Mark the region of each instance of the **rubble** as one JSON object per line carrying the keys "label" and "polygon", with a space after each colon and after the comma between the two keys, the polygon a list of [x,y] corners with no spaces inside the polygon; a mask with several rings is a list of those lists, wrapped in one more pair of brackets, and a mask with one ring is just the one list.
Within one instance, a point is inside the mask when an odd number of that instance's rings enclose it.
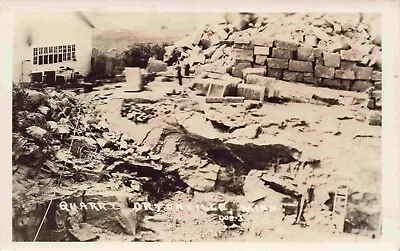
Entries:
{"label": "rubble", "polygon": [[[231,192],[238,194],[243,194],[252,202],[261,203],[265,194],[267,201],[273,189],[276,194],[289,194],[296,197],[297,191],[290,180],[269,176],[275,170],[281,170],[275,163],[297,163],[301,151],[284,145],[259,145],[240,143],[228,143],[215,137],[214,139],[203,137],[194,130],[186,130],[188,119],[197,116],[186,116],[182,115],[183,128],[168,129],[155,127],[149,130],[142,140],[132,141],[127,135],[104,131],[103,125],[95,128],[90,119],[80,119],[82,123],[99,132],[93,140],[82,138],[83,145],[101,145],[100,156],[106,154],[101,174],[82,169],[78,172],[87,180],[102,183],[110,178],[118,180],[113,189],[127,189],[133,193],[147,193],[149,201],[160,201],[179,191],[185,191],[188,187],[196,193],[210,193],[214,191]],[[220,104],[222,107],[204,111],[204,116],[199,115],[202,121],[208,121],[210,127],[215,128],[217,124],[227,126],[223,133],[229,138],[254,140],[264,134],[258,124],[243,123],[240,119],[231,120],[224,105],[230,104]],[[147,232],[141,230],[140,215],[137,220],[133,215],[108,212],[106,217],[102,212],[95,209],[94,215],[87,218],[86,223],[101,229],[127,235],[132,235],[137,222],[137,240],[144,241],[140,236]],[[67,164],[73,178],[76,174],[74,170],[79,170],[79,165],[74,156],[58,153],[59,162]],[[160,101],[141,99],[132,99],[120,102],[131,105],[161,107]],[[88,192],[85,196],[85,203],[97,203],[97,201],[115,201],[106,194],[104,198]],[[263,102],[246,100],[243,105],[242,109],[259,109],[263,107]],[[82,240],[91,240],[96,237],[76,227],[74,234]],[[251,197],[254,182],[265,187],[265,192],[256,197]],[[59,167],[51,165],[48,161],[47,166],[56,173],[61,173]],[[199,125],[199,132],[205,131],[205,127],[195,119],[192,123]],[[250,179],[253,173],[269,173],[256,178]],[[292,126],[304,124],[311,125],[301,120],[296,120]],[[145,124],[153,124],[150,120]],[[68,172],[63,172],[68,178]],[[157,166],[158,162],[165,163]],[[77,224],[81,223],[77,217]],[[71,128],[71,134],[75,131]],[[87,128],[84,132],[90,132]]]}
{"label": "rubble", "polygon": [[[380,54],[381,50],[380,45],[376,45],[376,36],[380,37],[378,30],[374,38],[367,36],[360,36],[352,25],[345,25],[325,20],[340,20],[345,17],[340,15],[316,17],[308,14],[296,14],[294,18],[299,22],[294,26],[286,22],[283,16],[275,15],[262,15],[256,18],[260,27],[248,27],[244,30],[233,28],[224,23],[196,31],[197,37],[205,36],[224,29],[223,36],[212,36],[215,41],[212,46],[205,46],[204,41],[189,46],[185,43],[177,42],[173,48],[185,51],[193,65],[198,63],[208,65],[223,59],[223,62],[234,61],[232,65],[232,75],[246,80],[247,75],[251,73],[291,81],[302,82],[312,84],[317,84],[325,81],[324,87],[343,89],[344,84],[349,91],[351,84],[345,81],[343,85],[330,83],[325,79],[346,80],[367,80],[378,81],[377,77],[371,78],[371,69],[380,73],[381,63]],[[371,23],[375,19],[361,20],[360,25],[362,33],[367,34]],[[202,53],[212,60],[194,60]],[[270,31],[278,27],[283,31],[277,35]],[[350,90],[361,91],[365,90],[355,87]],[[352,64],[353,70],[348,69],[346,65]],[[296,27],[307,27],[296,31]],[[225,42],[232,37],[233,42]],[[195,49],[198,44],[203,49]],[[305,76],[302,72],[313,74]]]}
{"label": "rubble", "polygon": [[127,99],[126,101],[125,99],[122,108],[120,112],[122,117],[125,117],[137,123],[145,123],[149,120],[153,118],[157,117],[157,113],[162,112],[153,107],[154,102],[153,101],[149,101],[131,100]]}

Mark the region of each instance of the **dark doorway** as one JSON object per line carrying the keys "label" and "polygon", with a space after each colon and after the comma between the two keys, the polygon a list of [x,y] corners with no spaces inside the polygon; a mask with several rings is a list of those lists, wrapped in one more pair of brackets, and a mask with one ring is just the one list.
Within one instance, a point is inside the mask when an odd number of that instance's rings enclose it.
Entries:
{"label": "dark doorway", "polygon": [[39,82],[39,83],[42,82],[42,72],[32,72],[31,75],[31,81],[32,83]]}
{"label": "dark doorway", "polygon": [[55,84],[56,72],[54,71],[45,71],[44,74],[44,84],[48,86],[55,86]]}

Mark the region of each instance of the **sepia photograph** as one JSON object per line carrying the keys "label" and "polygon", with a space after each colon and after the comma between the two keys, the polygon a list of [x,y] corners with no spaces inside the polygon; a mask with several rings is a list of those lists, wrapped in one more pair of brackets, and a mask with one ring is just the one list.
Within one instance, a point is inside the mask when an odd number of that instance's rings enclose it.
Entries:
{"label": "sepia photograph", "polygon": [[71,11],[17,11],[13,19],[12,59],[12,242],[379,242],[382,237],[382,90],[382,47],[381,12],[151,12],[84,10]]}

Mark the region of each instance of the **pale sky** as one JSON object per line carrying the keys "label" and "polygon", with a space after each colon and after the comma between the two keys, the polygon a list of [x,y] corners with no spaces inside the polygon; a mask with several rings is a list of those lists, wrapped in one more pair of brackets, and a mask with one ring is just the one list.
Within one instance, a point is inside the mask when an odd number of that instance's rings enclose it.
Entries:
{"label": "pale sky", "polygon": [[162,12],[86,12],[86,14],[98,29],[106,29],[113,28],[132,29],[159,30],[162,26],[166,26],[168,29],[175,30],[189,30],[194,29],[199,26],[202,26],[206,24],[214,24],[223,20],[223,13],[219,13],[179,12],[170,13]]}

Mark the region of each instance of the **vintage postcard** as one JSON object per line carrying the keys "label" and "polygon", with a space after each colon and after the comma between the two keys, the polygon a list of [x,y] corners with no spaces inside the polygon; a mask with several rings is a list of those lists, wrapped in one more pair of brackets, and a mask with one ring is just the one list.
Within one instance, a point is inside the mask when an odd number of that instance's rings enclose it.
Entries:
{"label": "vintage postcard", "polygon": [[[122,9],[69,8],[64,10],[13,10],[10,29],[12,50],[10,54],[11,140],[11,192],[11,242],[101,242],[230,243],[363,243],[368,246],[395,242],[389,237],[385,238],[385,212],[390,205],[384,195],[384,168],[396,169],[383,165],[383,142],[386,117],[385,89],[394,84],[390,67],[383,54],[390,50],[391,38],[385,39],[384,21],[388,14],[380,9],[347,11],[328,10],[304,11],[259,9],[194,11],[184,8],[169,11]],[[391,203],[398,209],[398,198]]]}

